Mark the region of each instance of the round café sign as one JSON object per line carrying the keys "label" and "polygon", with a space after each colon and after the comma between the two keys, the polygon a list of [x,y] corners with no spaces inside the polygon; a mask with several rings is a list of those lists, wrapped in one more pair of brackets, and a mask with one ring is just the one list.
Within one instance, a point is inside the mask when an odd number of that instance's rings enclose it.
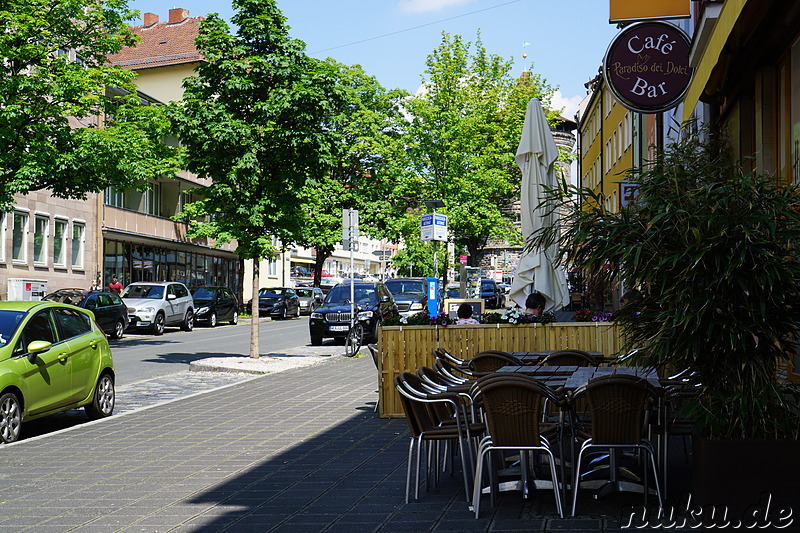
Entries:
{"label": "round caf\u00e9 sign", "polygon": [[675,107],[680,101],[688,87],[693,70],[689,65],[690,40],[684,32],[672,24],[661,22],[643,22],[627,26],[617,35],[608,48],[603,65],[604,74],[607,84],[618,99],[627,108],[644,113],[656,113]]}

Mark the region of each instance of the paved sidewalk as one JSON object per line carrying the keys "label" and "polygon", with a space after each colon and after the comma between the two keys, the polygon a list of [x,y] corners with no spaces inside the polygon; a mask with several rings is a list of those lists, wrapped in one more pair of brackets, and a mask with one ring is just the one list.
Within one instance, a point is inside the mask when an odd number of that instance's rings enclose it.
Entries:
{"label": "paved sidewalk", "polygon": [[372,412],[377,398],[375,369],[369,357],[353,359],[333,357],[321,364],[257,377],[186,398],[75,427],[70,430],[0,448],[0,473],[4,489],[0,498],[0,531],[55,532],[290,532],[557,531],[618,531],[623,500],[580,501],[581,519],[557,519],[551,493],[544,491],[525,501],[516,493],[503,494],[494,509],[485,498],[480,520],[475,519],[465,503],[459,476],[444,475],[439,486],[421,494],[420,501],[403,504],[408,436],[405,420],[382,420]]}

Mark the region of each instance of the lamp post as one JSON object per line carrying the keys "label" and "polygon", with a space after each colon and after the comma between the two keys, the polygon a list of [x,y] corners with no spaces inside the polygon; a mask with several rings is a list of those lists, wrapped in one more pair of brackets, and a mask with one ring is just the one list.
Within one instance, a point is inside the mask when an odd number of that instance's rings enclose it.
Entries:
{"label": "lamp post", "polygon": [[414,263],[413,262],[409,262],[409,277],[413,277],[413,267]]}

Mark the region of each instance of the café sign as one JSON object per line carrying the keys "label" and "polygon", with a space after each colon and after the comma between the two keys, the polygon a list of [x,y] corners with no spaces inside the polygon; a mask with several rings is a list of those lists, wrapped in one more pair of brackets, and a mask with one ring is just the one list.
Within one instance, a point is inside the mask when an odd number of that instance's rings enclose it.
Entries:
{"label": "caf\u00e9 sign", "polygon": [[615,96],[626,108],[643,113],[657,113],[675,107],[683,97],[689,85],[693,71],[689,64],[690,41],[687,35],[679,28],[669,23],[652,21],[633,24],[626,27],[615,37],[607,50],[603,65],[604,76],[607,84]]}

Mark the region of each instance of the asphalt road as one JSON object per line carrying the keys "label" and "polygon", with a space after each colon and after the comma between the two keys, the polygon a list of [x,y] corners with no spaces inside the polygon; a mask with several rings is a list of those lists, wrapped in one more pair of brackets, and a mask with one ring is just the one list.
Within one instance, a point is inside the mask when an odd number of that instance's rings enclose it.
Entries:
{"label": "asphalt road", "polygon": [[[114,360],[118,386],[187,370],[190,362],[210,357],[249,355],[250,337],[250,322],[241,321],[237,326],[221,325],[214,328],[198,326],[191,332],[184,332],[177,328],[167,328],[163,336],[131,332],[118,341],[110,341]],[[281,321],[261,320],[259,345],[261,354],[280,353],[292,347],[309,344],[308,316]]]}
{"label": "asphalt road", "polygon": [[[186,396],[252,378],[244,374],[188,372],[190,362],[209,357],[249,355],[250,335],[250,323],[248,319],[235,326],[197,327],[192,332],[184,332],[177,328],[167,328],[162,336],[134,333],[127,333],[120,341],[110,341],[115,365],[117,396],[116,414],[141,407]],[[308,317],[280,321],[261,320],[259,346],[263,355],[270,353],[282,353],[293,347],[309,344]],[[75,409],[23,423],[20,441],[89,422],[82,409]]]}

